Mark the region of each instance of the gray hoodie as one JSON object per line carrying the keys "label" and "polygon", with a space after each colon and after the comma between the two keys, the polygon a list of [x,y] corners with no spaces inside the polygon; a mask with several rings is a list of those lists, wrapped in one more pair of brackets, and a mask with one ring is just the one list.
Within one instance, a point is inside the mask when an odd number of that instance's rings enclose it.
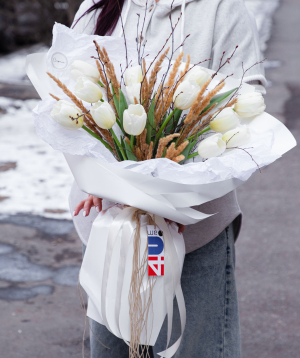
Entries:
{"label": "gray hoodie", "polygon": [[[171,11],[173,24],[174,25],[182,14],[175,32],[174,48],[179,47],[186,35],[190,35],[184,43],[183,50],[185,54],[190,54],[192,63],[196,63],[202,60],[212,58],[200,66],[217,69],[224,51],[226,51],[226,55],[231,54],[235,47],[239,46],[237,51],[231,62],[222,69],[222,73],[227,74],[234,73],[234,77],[241,78],[242,74],[242,61],[246,69],[261,59],[257,29],[255,21],[246,8],[243,0],[175,0],[171,9],[172,0],[161,0],[157,3],[153,0],[148,0],[147,5],[145,0],[126,0],[122,12],[122,17],[124,25],[126,38],[142,41],[147,41],[146,48],[156,52],[162,47],[171,31],[169,16]],[[236,222],[236,233],[238,233],[241,216],[241,212],[234,191],[225,196],[196,208],[203,212],[215,215],[197,224],[188,226],[184,234],[187,253],[197,249],[209,242],[225,229],[232,221]],[[252,68],[247,74],[243,81],[255,84],[257,91],[265,93],[266,80],[264,76],[263,64]],[[89,235],[92,222],[96,215],[94,210],[87,219],[80,216],[74,218],[74,224],[82,241],[86,244]],[[99,11],[84,16],[76,25],[75,30],[80,33],[93,34]],[[70,206],[72,211],[77,203],[86,196],[74,183],[70,196]],[[81,5],[79,10],[75,17],[74,23],[93,4],[93,0],[85,0]],[[121,21],[119,21],[112,36],[123,36]],[[141,14],[139,24],[139,35],[143,27],[142,37],[137,38],[137,28],[138,18],[137,13]],[[146,21],[143,26],[144,16]]]}

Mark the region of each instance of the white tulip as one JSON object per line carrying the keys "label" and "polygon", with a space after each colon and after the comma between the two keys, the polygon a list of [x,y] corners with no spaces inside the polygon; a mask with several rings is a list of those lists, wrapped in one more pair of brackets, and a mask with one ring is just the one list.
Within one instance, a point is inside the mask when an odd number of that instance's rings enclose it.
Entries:
{"label": "white tulip", "polygon": [[143,106],[139,104],[134,105],[130,104],[128,108],[124,111],[123,116],[123,125],[125,132],[129,134],[130,135],[140,135],[143,131],[146,125],[147,117],[147,115],[145,111]]}
{"label": "white tulip", "polygon": [[173,100],[176,108],[183,110],[187,110],[188,109],[192,106],[195,101],[200,90],[200,87],[197,82],[193,80],[188,80],[190,81],[184,81],[179,84],[177,88],[173,97]]}
{"label": "white tulip", "polygon": [[218,156],[222,154],[226,149],[226,144],[222,139],[222,135],[218,133],[217,133],[203,140],[199,143],[198,149],[198,153],[202,158],[206,158],[206,159]]}
{"label": "white tulip", "polygon": [[242,117],[247,118],[253,117],[259,115],[265,111],[266,107],[262,94],[257,92],[253,92],[251,93],[243,94],[238,97],[238,100],[234,107],[237,114]]}
{"label": "white tulip", "polygon": [[225,108],[216,116],[214,120],[210,122],[210,127],[213,131],[218,132],[222,132],[226,131],[235,127],[239,124],[239,118],[238,116],[232,108]]}
{"label": "white tulip", "polygon": [[54,120],[64,128],[70,130],[75,130],[81,128],[83,125],[83,117],[81,117],[77,119],[73,119],[71,118],[76,118],[83,114],[82,113],[80,109],[74,104],[64,100],[59,100],[61,101],[56,102],[52,110],[51,115]]}
{"label": "white tulip", "polygon": [[190,70],[188,72],[185,76],[184,79],[184,81],[189,80],[195,80],[200,87],[201,87],[208,81],[211,76],[207,69],[199,66],[195,66]]}
{"label": "white tulip", "polygon": [[137,83],[141,83],[143,79],[142,70],[140,65],[136,65],[138,66],[129,67],[125,70],[124,77],[126,86],[129,86]]}
{"label": "white tulip", "polygon": [[116,117],[114,112],[110,104],[106,102],[99,102],[97,103],[91,107],[91,114],[96,123],[100,128],[105,129],[111,129],[114,125],[116,122]]}
{"label": "white tulip", "polygon": [[85,77],[79,77],[76,83],[74,92],[77,97],[89,103],[95,103],[102,99],[103,95],[101,88],[98,84],[96,84],[89,79]]}
{"label": "white tulip", "polygon": [[245,126],[241,127],[238,127],[229,131],[224,134],[222,138],[225,143],[227,148],[238,147],[245,145],[249,143],[251,139],[251,133],[249,127]]}
{"label": "white tulip", "polygon": [[100,79],[100,74],[97,68],[88,63],[84,61],[79,60],[75,60],[71,65],[70,76],[76,81],[78,78],[83,76],[88,78],[95,83],[97,83]]}
{"label": "white tulip", "polygon": [[135,102],[134,98],[136,98],[139,104],[140,102],[140,97],[141,83],[137,83],[129,86],[126,86],[126,90],[128,98],[131,104],[135,104]]}

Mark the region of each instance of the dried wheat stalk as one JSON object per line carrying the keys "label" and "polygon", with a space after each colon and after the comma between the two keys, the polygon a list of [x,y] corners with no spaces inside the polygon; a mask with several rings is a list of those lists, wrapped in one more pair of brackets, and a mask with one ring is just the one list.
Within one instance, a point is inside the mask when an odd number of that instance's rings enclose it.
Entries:
{"label": "dried wheat stalk", "polygon": [[[173,101],[174,94],[178,86],[183,80],[186,73],[188,72],[190,64],[190,57],[191,56],[187,55],[187,60],[185,65],[185,69],[181,72],[179,78],[181,79],[176,82],[175,81],[175,77],[181,64],[182,57],[177,59],[179,60],[177,63],[175,62],[172,73],[170,75],[170,79],[166,85],[167,88],[169,88],[169,92],[167,96],[165,96],[165,99],[163,105],[161,102],[157,115],[160,119],[164,116],[166,112],[171,105]],[[183,52],[182,55],[183,57]]]}
{"label": "dried wheat stalk", "polygon": [[106,70],[106,74],[108,78],[111,82],[114,89],[117,97],[119,101],[119,95],[120,83],[118,82],[114,67],[109,57],[105,48],[103,46],[102,50],[96,41],[94,41],[99,58],[99,59],[104,65]]}
{"label": "dried wheat stalk", "polygon": [[211,79],[209,79],[202,87],[200,91],[197,96],[197,97],[190,110],[184,121],[184,124],[187,125],[192,122],[195,118],[197,116],[202,112],[199,112],[198,115],[196,113],[200,110],[198,109],[202,107],[205,108],[205,106],[203,107],[203,102],[206,98],[206,102],[209,98],[209,103],[212,97],[211,93],[209,93],[203,100],[203,96],[207,88],[211,81]]}
{"label": "dried wheat stalk", "polygon": [[101,67],[100,61],[98,60],[96,60],[96,62],[97,68],[100,74],[100,77],[101,81],[106,89],[108,94],[108,98],[107,99],[110,103],[112,106],[114,110],[116,116],[118,116],[118,112],[115,106],[115,104],[113,100],[113,95],[111,91],[111,89],[108,82],[107,81],[105,76]]}
{"label": "dried wheat stalk", "polygon": [[176,59],[173,66],[168,79],[163,90],[161,90],[161,86],[156,96],[156,103],[158,100],[158,104],[156,105],[155,118],[159,118],[159,123],[169,108],[173,100],[173,96],[176,89],[176,86],[174,86],[176,75],[181,64],[183,56],[183,52],[181,52]]}
{"label": "dried wheat stalk", "polygon": [[138,160],[138,161],[142,161],[143,159],[142,160],[142,155],[141,151],[139,147],[136,147],[135,152],[136,156]]}
{"label": "dried wheat stalk", "polygon": [[50,93],[49,93],[51,97],[55,99],[56,101],[60,101],[60,98],[59,98],[54,95]]}
{"label": "dried wheat stalk", "polygon": [[[201,117],[200,115],[203,110],[208,106],[212,98],[225,86],[225,82],[221,81],[215,88],[208,93],[193,111],[192,113],[192,109],[191,109],[184,122],[185,125],[183,129],[182,133],[178,142],[180,144],[186,139],[193,128],[201,121]],[[192,108],[195,106],[193,104]],[[191,112],[191,116],[189,116]]]}
{"label": "dried wheat stalk", "polygon": [[155,158],[161,158],[163,154],[165,148],[174,138],[179,137],[180,134],[179,133],[175,133],[162,138],[159,141],[159,143],[156,156]]}
{"label": "dried wheat stalk", "polygon": [[179,78],[181,79],[178,81],[178,84],[182,82],[183,81],[185,76],[189,69],[190,65],[190,56],[188,53],[187,58],[187,60],[185,66],[185,68],[182,72],[181,70],[180,76]]}
{"label": "dried wheat stalk", "polygon": [[157,74],[161,69],[161,67],[162,63],[166,56],[169,51],[170,47],[169,47],[164,51],[166,52],[162,53],[158,60],[155,63],[154,67],[151,72],[149,80],[149,84],[148,89],[147,98],[151,98],[154,88],[157,78]]}
{"label": "dried wheat stalk", "polygon": [[153,142],[151,141],[148,153],[146,160],[148,160],[152,159],[153,151]]}
{"label": "dried wheat stalk", "polygon": [[175,144],[173,141],[170,146],[168,148],[166,152],[165,158],[169,159],[173,158],[176,150],[175,148]]}
{"label": "dried wheat stalk", "polygon": [[143,69],[144,77],[142,82],[142,86],[141,90],[142,94],[141,99],[141,104],[142,102],[145,109],[147,113],[148,112],[149,106],[149,94],[150,96],[149,89],[149,85],[148,80],[146,74],[146,62],[144,58],[143,61]]}
{"label": "dried wheat stalk", "polygon": [[85,117],[91,122],[93,126],[97,131],[94,130],[92,131],[103,139],[103,137],[114,150],[114,143],[112,137],[112,136],[108,130],[104,130],[99,127],[95,122],[93,118],[89,112],[83,104],[82,101],[77,98],[61,81],[51,74],[51,73],[47,72],[48,76],[54,80],[58,86],[58,87],[62,89],[63,91],[84,114],[85,112]]}
{"label": "dried wheat stalk", "polygon": [[180,155],[175,158],[171,160],[173,160],[173,161],[178,163],[185,159],[185,156],[184,155]]}

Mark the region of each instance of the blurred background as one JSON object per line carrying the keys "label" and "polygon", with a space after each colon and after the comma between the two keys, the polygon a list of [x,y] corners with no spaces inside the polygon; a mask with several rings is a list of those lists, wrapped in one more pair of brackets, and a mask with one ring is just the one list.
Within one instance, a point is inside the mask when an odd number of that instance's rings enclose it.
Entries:
{"label": "blurred background", "polygon": [[[35,134],[31,112],[38,102],[38,96],[25,75],[25,61],[27,54],[48,51],[52,36],[51,31],[55,21],[70,26],[81,0],[54,1],[50,0],[0,0],[0,344],[1,358],[81,357],[84,317],[76,288],[81,259],[81,244],[74,229],[68,209],[68,193],[73,179],[62,156],[40,140]],[[244,215],[242,232],[237,243],[236,264],[244,358],[300,358],[300,352],[300,194],[299,188],[300,166],[300,149],[297,147],[273,164],[252,178],[238,190],[239,199]],[[248,9],[255,17],[259,32],[261,50],[268,59],[265,64],[268,83],[266,99],[267,111],[283,122],[299,140],[300,133],[300,0],[244,0]],[[87,337],[84,342],[85,352],[88,357],[89,345]]]}

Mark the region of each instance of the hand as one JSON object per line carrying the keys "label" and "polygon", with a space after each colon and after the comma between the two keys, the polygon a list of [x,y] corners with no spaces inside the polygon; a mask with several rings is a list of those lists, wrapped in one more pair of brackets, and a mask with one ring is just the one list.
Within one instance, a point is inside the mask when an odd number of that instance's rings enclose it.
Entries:
{"label": "hand", "polygon": [[[175,224],[178,226],[178,233],[181,234],[183,233],[185,229],[185,225],[178,223]],[[171,224],[173,223],[174,222],[168,219],[165,219],[166,222],[170,224]]]}
{"label": "hand", "polygon": [[73,216],[77,216],[82,209],[83,209],[83,216],[85,217],[89,215],[92,207],[95,206],[96,210],[98,213],[102,211],[102,201],[103,199],[90,195],[89,194],[88,198],[80,202],[75,208],[73,214]]}

